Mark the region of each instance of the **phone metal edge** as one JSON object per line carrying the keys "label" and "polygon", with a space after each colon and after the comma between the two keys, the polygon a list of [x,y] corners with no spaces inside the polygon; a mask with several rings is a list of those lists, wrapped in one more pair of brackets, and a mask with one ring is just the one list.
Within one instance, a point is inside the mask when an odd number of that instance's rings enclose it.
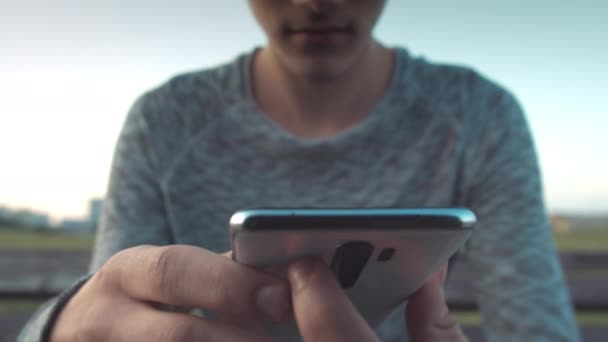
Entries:
{"label": "phone metal edge", "polygon": [[376,215],[385,216],[398,214],[427,216],[438,215],[444,215],[458,218],[462,225],[462,228],[470,229],[476,224],[477,218],[472,210],[465,208],[366,208],[336,209],[330,208],[324,209],[320,208],[316,209],[301,209],[295,208],[293,209],[287,208],[285,209],[246,209],[235,212],[230,218],[229,223],[231,232],[235,233],[240,230],[248,219],[262,215],[269,215],[286,217],[293,216],[324,216],[349,215],[357,216]]}

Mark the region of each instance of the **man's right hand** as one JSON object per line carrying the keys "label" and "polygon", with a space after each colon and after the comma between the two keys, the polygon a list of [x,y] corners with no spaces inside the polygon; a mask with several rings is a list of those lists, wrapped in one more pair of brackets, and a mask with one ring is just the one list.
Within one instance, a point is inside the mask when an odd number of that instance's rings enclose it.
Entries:
{"label": "man's right hand", "polygon": [[[141,246],[121,251],[111,258],[106,263],[69,301],[59,316],[51,333],[51,342],[72,341],[187,341],[201,340],[234,341],[266,341],[270,340],[253,322],[282,321],[291,314],[289,285],[286,281],[239,264],[224,256],[197,247],[176,245],[163,247]],[[186,313],[170,312],[157,309],[163,305],[203,308],[224,319],[207,320]]]}

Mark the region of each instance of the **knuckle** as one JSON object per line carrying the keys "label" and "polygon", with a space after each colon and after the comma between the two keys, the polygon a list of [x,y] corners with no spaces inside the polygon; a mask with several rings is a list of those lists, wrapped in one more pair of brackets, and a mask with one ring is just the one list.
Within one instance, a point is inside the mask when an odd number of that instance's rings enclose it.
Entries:
{"label": "knuckle", "polygon": [[121,250],[112,255],[105,263],[103,267],[104,268],[112,269],[121,266],[118,266],[124,264],[124,260],[128,260],[130,256],[130,254],[134,251],[131,249],[124,249],[126,250]]}
{"label": "knuckle", "polygon": [[106,290],[111,289],[115,282],[114,276],[111,271],[105,268],[102,268],[93,274],[91,278],[88,282],[92,284],[97,289]]}
{"label": "knuckle", "polygon": [[236,299],[232,297],[238,296],[238,294],[230,293],[230,286],[226,286],[226,275],[222,272],[218,270],[213,270],[215,271],[208,272],[208,288],[210,292],[209,300],[213,307],[220,308],[224,307],[229,306],[234,299]]}
{"label": "knuckle", "polygon": [[153,255],[150,265],[149,271],[152,284],[165,299],[173,293],[172,289],[179,285],[179,281],[178,277],[179,273],[176,269],[178,268],[180,257],[178,249],[173,246],[159,248]]}
{"label": "knuckle", "polygon": [[116,285],[120,286],[121,276],[125,268],[128,264],[128,260],[130,260],[134,251],[133,249],[125,249],[127,250],[122,250],[111,256],[103,265],[93,276],[91,280],[96,284],[105,287],[109,286]]}

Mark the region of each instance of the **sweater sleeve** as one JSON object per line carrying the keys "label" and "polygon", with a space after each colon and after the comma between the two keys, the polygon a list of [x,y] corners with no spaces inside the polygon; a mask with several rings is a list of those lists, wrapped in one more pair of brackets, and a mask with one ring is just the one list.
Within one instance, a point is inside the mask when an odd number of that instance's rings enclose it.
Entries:
{"label": "sweater sleeve", "polygon": [[[108,190],[104,200],[103,211],[98,227],[89,273],[94,273],[114,254],[123,249],[143,244],[166,245],[172,242],[169,220],[165,210],[159,170],[148,124],[145,117],[145,97],[141,97],[131,108],[121,132],[114,154]],[[23,328],[18,341],[29,342],[47,341],[55,320],[67,302],[86,281],[88,277],[82,279],[66,291],[42,305]]]}
{"label": "sweater sleeve", "polygon": [[159,158],[155,148],[155,141],[146,116],[154,109],[147,105],[146,96],[142,96],[134,105],[128,115],[122,130],[115,150],[112,164],[108,190],[104,199],[102,215],[100,219],[95,241],[95,245],[90,268],[91,274],[97,270],[113,255],[119,251],[131,247],[145,244],[164,245],[174,243],[170,223],[165,204]]}
{"label": "sweater sleeve", "polygon": [[477,229],[468,243],[465,255],[472,267],[475,275],[474,283],[482,316],[482,325],[488,341],[578,341],[579,337],[570,299],[556,250],[543,200],[542,186],[536,153],[529,129],[520,106],[509,93],[503,91],[489,99],[487,109],[476,125],[480,139],[471,150],[476,154],[469,158],[472,171],[467,204],[476,212],[478,219]]}

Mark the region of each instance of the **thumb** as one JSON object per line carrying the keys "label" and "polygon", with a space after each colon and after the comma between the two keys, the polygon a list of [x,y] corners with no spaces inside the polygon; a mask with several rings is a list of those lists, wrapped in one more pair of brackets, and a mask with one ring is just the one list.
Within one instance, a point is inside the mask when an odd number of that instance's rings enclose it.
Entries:
{"label": "thumb", "polygon": [[461,329],[455,317],[450,314],[446,302],[443,287],[447,271],[447,265],[445,265],[434,276],[429,279],[425,285],[409,298],[406,310],[406,319],[409,336],[412,342],[464,341],[468,341]]}
{"label": "thumb", "polygon": [[378,341],[373,331],[350,301],[336,280],[334,275],[324,263],[317,259],[308,258],[298,260],[290,265],[288,273],[292,292],[292,304],[299,331],[305,341]]}

